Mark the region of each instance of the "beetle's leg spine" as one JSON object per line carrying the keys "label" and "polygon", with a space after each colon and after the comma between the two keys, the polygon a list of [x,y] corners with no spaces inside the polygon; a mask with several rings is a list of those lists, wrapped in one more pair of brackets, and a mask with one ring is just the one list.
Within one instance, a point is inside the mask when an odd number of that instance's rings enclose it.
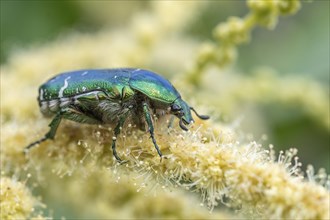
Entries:
{"label": "beetle's leg spine", "polygon": [[160,157],[162,158],[163,156],[158,146],[154,137],[154,129],[150,113],[149,109],[148,104],[144,102],[143,105],[143,109],[145,116],[146,121],[148,126],[148,130],[149,130],[151,136],[150,136],[155,147]]}
{"label": "beetle's leg spine", "polygon": [[181,128],[182,129],[185,131],[188,131],[188,128],[183,124],[183,120],[181,116],[179,123],[179,125]]}
{"label": "beetle's leg spine", "polygon": [[32,148],[32,147],[45,141],[48,139],[45,135],[44,137],[30,144],[24,148],[24,152],[25,154],[29,152],[30,148]]}

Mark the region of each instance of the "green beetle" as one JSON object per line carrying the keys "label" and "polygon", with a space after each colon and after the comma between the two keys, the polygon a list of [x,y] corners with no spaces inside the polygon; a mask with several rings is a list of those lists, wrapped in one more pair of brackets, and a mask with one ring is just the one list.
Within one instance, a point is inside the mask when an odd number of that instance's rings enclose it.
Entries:
{"label": "green beetle", "polygon": [[40,143],[48,139],[54,139],[58,127],[62,118],[67,119],[81,123],[98,124],[112,124],[116,125],[112,142],[112,148],[114,157],[120,162],[121,160],[116,151],[116,139],[119,134],[122,127],[127,118],[131,118],[132,122],[140,128],[144,130],[146,124],[151,137],[152,141],[160,157],[163,157],[154,137],[154,130],[152,118],[156,111],[168,112],[180,119],[179,125],[184,130],[189,130],[184,126],[193,122],[191,110],[201,119],[205,120],[209,118],[208,116],[200,115],[182,99],[178,92],[169,81],[157,74],[146,70],[130,68],[119,68],[117,69],[90,69],[68,72],[60,74],[52,78],[40,86],[38,100],[41,112],[46,116],[55,116],[49,125],[50,129],[48,133],[41,139],[32,143],[25,148],[26,151],[35,145]]}

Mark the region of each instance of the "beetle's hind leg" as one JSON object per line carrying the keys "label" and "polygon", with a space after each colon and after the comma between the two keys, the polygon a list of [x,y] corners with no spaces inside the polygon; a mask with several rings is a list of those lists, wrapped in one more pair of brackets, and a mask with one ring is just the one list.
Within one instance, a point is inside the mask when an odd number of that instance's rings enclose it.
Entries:
{"label": "beetle's hind leg", "polygon": [[24,152],[27,153],[29,149],[36,145],[41,143],[49,139],[53,140],[55,136],[58,127],[62,119],[63,118],[74,121],[82,123],[87,123],[96,124],[101,122],[96,118],[90,117],[86,115],[78,110],[72,107],[68,107],[64,109],[63,109],[57,113],[49,125],[50,129],[45,135],[44,137],[30,144],[26,147],[25,146]]}
{"label": "beetle's hind leg", "polygon": [[154,137],[154,129],[152,121],[151,116],[148,105],[147,103],[143,103],[143,109],[145,117],[148,127],[148,128],[150,135],[151,138],[156,150],[157,150],[158,155],[162,158],[163,156],[158,146]]}
{"label": "beetle's hind leg", "polygon": [[41,143],[49,139],[54,139],[57,129],[60,123],[62,118],[62,114],[60,112],[56,114],[56,115],[49,125],[50,129],[45,135],[44,137],[32,143],[25,147],[24,151],[26,154],[29,150],[31,148],[36,145]]}

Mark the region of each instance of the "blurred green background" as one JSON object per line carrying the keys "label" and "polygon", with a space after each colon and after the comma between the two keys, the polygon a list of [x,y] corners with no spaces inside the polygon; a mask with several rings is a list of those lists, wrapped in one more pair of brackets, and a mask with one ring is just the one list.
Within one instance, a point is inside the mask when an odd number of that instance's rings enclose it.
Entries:
{"label": "blurred green background", "polygon": [[[128,23],[132,15],[140,11],[150,9],[150,2],[144,1],[15,1],[1,0],[1,63],[5,64],[10,54],[15,51],[43,44],[74,32],[96,32],[104,28],[115,28],[120,27]],[[329,91],[329,1],[316,0],[311,3],[303,3],[300,11],[295,16],[281,17],[278,25],[274,31],[258,28],[252,33],[252,41],[248,44],[239,47],[239,58],[234,68],[245,74],[251,74],[256,67],[267,66],[273,68],[281,75],[299,74],[309,79],[317,81]],[[325,167],[329,171],[329,158],[330,138],[329,131],[296,107],[259,105],[259,113],[267,120],[267,134],[269,138],[265,144],[272,143],[277,149],[286,149],[293,147],[299,148],[299,156],[304,165],[313,164],[316,168]],[[211,1],[184,31],[186,35],[202,41],[212,39],[212,30],[218,22],[223,22],[230,16],[244,16],[248,11],[245,1]],[[262,135],[262,131],[256,130],[254,135],[257,137]]]}

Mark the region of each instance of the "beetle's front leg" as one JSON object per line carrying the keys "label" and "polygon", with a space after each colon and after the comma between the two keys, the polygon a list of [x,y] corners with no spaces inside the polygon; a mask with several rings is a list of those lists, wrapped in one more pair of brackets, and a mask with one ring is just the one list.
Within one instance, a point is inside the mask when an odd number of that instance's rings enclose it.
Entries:
{"label": "beetle's front leg", "polygon": [[148,104],[144,102],[143,105],[143,109],[145,117],[148,127],[149,132],[151,136],[152,141],[160,157],[162,158],[163,156],[158,146],[154,137],[154,129],[151,116],[149,109]]}

